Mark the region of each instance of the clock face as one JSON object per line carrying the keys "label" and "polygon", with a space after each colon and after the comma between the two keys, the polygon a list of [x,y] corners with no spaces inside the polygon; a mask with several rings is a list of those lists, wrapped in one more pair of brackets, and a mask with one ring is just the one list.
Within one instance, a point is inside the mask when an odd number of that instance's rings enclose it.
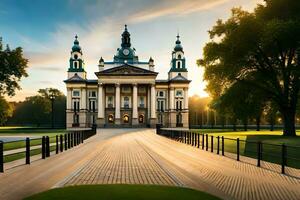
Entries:
{"label": "clock face", "polygon": [[129,50],[128,49],[124,49],[123,52],[123,53],[125,56],[129,55]]}

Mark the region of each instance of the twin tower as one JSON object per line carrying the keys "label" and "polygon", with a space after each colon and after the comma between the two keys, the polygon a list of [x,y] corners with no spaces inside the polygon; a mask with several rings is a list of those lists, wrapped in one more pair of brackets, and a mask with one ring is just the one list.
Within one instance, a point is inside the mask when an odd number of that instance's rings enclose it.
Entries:
{"label": "twin tower", "polygon": [[164,127],[188,127],[188,92],[190,80],[188,80],[188,72],[186,66],[186,62],[179,35],[177,37],[174,48],[172,52],[171,65],[168,75],[168,79],[162,80],[156,79],[158,74],[155,70],[154,61],[151,56],[148,62],[139,61],[135,48],[132,48],[130,34],[126,25],[121,37],[121,47],[117,49],[117,53],[113,57],[113,61],[107,62],[101,57],[98,66],[99,70],[95,74],[98,79],[87,79],[81,46],[79,44],[78,38],[76,35],[69,62],[68,77],[65,81],[67,89],[67,104],[66,109],[67,123],[67,127],[89,127],[96,125],[99,127],[155,127],[156,124],[160,124]]}

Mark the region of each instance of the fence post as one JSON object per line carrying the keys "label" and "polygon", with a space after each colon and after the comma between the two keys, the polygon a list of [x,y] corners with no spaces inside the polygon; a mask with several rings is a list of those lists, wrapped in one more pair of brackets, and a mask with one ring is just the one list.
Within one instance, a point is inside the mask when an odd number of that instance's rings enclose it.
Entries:
{"label": "fence post", "polygon": [[26,158],[25,161],[26,159],[25,163],[27,164],[30,164],[30,140],[27,136],[26,141]]}
{"label": "fence post", "polygon": [[208,134],[206,134],[206,151],[208,151],[208,146],[209,148],[208,141]]}
{"label": "fence post", "polygon": [[224,156],[224,136],[222,136],[222,156]]}
{"label": "fence post", "polygon": [[261,159],[261,142],[257,142],[257,166],[260,167],[261,165],[261,161],[260,163]]}
{"label": "fence post", "polygon": [[84,141],[84,131],[81,131],[81,143],[85,142]]}
{"label": "fence post", "polygon": [[42,138],[42,159],[45,159],[46,157],[46,140],[44,135]]}
{"label": "fence post", "polygon": [[195,140],[195,136],[194,132],[190,133],[192,134],[192,146],[194,146]]}
{"label": "fence post", "polygon": [[204,143],[205,139],[204,138],[204,134],[202,134],[202,148],[204,151]]}
{"label": "fence post", "polygon": [[66,134],[68,135],[68,149],[72,148],[71,147],[71,133]]}
{"label": "fence post", "polygon": [[200,146],[200,134],[198,132],[197,137],[197,148],[201,147]]}
{"label": "fence post", "polygon": [[64,147],[65,151],[66,151],[68,147],[67,142],[67,134],[64,134]]}
{"label": "fence post", "polygon": [[4,145],[3,141],[0,141],[0,173],[3,173],[4,171]]}
{"label": "fence post", "polygon": [[50,157],[50,141],[49,136],[46,136],[46,157]]}
{"label": "fence post", "polygon": [[64,136],[60,135],[60,152],[63,152],[63,137]]}
{"label": "fence post", "polygon": [[213,152],[213,148],[214,144],[213,146],[214,142],[213,144],[214,140],[213,142],[214,138],[215,137],[211,136],[211,152]]}
{"label": "fence post", "polygon": [[59,139],[57,134],[56,136],[56,154],[60,153],[59,152]]}
{"label": "fence post", "polygon": [[237,140],[237,161],[241,160],[240,159],[240,147],[239,149],[240,145],[240,141],[238,137]]}
{"label": "fence post", "polygon": [[282,166],[281,170],[282,174],[285,174],[285,170],[286,160],[286,152],[287,154],[286,149],[286,145],[284,144],[282,144],[282,159],[281,168]]}
{"label": "fence post", "polygon": [[217,137],[217,154],[219,154],[220,141],[220,137],[218,135]]}

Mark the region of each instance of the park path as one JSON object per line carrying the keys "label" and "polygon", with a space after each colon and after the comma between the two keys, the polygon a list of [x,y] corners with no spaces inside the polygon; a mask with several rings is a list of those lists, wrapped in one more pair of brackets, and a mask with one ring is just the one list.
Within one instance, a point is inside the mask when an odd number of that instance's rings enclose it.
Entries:
{"label": "park path", "polygon": [[46,190],[52,187],[61,187],[70,185],[93,184],[113,184],[117,183],[136,184],[150,184],[169,185],[189,187],[208,192],[224,199],[252,200],[273,200],[300,199],[300,180],[265,169],[214,154],[156,135],[154,130],[149,129],[133,130],[111,129],[105,129],[81,145],[61,154],[55,155],[44,161],[37,161],[28,166],[20,167],[8,170],[5,174],[0,175],[0,193],[1,199],[20,199],[25,196],[38,192]]}

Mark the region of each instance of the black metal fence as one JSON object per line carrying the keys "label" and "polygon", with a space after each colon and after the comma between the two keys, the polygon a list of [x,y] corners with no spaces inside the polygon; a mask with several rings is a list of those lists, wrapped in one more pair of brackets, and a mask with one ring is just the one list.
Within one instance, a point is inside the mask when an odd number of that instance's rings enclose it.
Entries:
{"label": "black metal fence", "polygon": [[281,169],[281,173],[286,174],[286,167],[300,169],[300,146],[290,146],[283,144],[274,144],[264,143],[260,141],[252,141],[242,140],[238,138],[229,138],[222,136],[215,136],[207,134],[190,131],[172,130],[162,129],[157,125],[157,134],[192,146],[224,156],[230,157],[240,161],[240,156],[251,158],[251,161],[256,160],[255,164],[259,167],[261,167],[261,161],[266,161],[272,163],[279,164]]}
{"label": "black metal fence", "polygon": [[44,136],[40,138],[31,139],[27,137],[25,140],[22,140],[6,142],[0,141],[0,172],[4,172],[4,166],[5,164],[16,160],[25,159],[25,164],[30,164],[32,156],[41,155],[40,159],[45,159],[50,157],[52,150],[57,154],[72,148],[82,143],[87,139],[92,136],[96,134],[96,127],[92,127],[94,128],[88,130],[84,130],[68,131],[67,133],[53,136],[49,137],[50,136]]}

